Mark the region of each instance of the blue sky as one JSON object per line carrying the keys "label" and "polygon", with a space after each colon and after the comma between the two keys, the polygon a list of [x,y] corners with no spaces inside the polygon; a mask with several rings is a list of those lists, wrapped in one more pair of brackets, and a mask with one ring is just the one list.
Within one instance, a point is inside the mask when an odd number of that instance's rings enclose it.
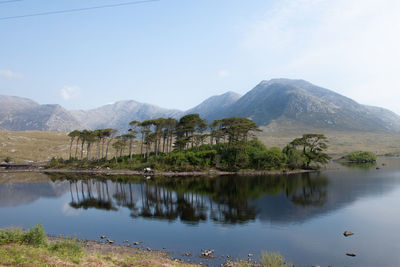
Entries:
{"label": "blue sky", "polygon": [[127,0],[24,0],[0,5],[0,94],[28,97],[40,103],[58,103],[69,109],[86,109],[125,99],[131,99],[170,108],[185,109],[192,107],[212,95],[233,91],[243,94],[251,89],[262,80],[280,77],[304,79],[352,98],[361,103],[386,107],[400,114],[400,84],[398,63],[400,59],[400,1],[394,0],[250,0],[166,0],[127,6],[53,15],[7,20],[1,20],[2,17],[128,2]]}

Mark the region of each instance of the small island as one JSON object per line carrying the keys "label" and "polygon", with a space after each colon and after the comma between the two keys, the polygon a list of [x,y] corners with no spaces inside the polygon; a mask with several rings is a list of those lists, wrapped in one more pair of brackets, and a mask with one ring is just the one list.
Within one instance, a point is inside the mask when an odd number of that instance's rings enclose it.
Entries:
{"label": "small island", "polygon": [[376,154],[371,152],[365,151],[356,151],[349,153],[344,156],[341,159],[340,157],[340,161],[348,163],[375,163],[377,158]]}
{"label": "small island", "polygon": [[[316,170],[323,164],[327,163],[330,158],[325,152],[327,148],[327,138],[322,134],[305,134],[301,137],[295,139],[282,149],[277,147],[268,148],[256,138],[255,133],[262,130],[251,120],[243,117],[233,117],[216,120],[209,124],[197,114],[189,114],[184,116],[178,121],[172,118],[162,118],[147,120],[142,122],[132,121],[127,133],[117,136],[115,129],[76,130],[69,133],[70,141],[70,159],[54,158],[46,165],[47,169],[90,170],[125,170],[163,174],[170,172],[181,174],[188,174],[196,172],[207,172],[217,174],[237,173],[256,174],[263,172],[277,173],[310,170]],[[110,149],[114,150],[113,157],[109,157]]]}

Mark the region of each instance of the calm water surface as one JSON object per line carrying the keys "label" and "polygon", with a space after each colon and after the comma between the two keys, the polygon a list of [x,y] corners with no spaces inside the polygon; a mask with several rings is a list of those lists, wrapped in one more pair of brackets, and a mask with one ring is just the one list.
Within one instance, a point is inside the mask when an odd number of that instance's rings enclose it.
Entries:
{"label": "calm water surface", "polygon": [[[117,243],[143,241],[141,246],[170,252],[170,256],[216,266],[225,261],[226,257],[247,259],[249,252],[259,257],[261,250],[278,251],[297,266],[400,266],[400,158],[382,158],[375,167],[345,167],[335,164],[330,165],[329,169],[318,173],[280,176],[239,177],[235,176],[192,178],[159,178],[147,181],[140,177],[120,177],[78,176],[30,174],[0,174],[0,227],[17,226],[27,228],[37,223],[42,223],[47,233],[55,235],[73,235],[79,238],[98,240],[100,235],[107,235]],[[214,249],[216,258],[208,260],[197,257],[205,249]],[[354,231],[356,235],[346,238],[341,234],[346,230]],[[355,259],[345,256],[347,252],[356,253]],[[192,253],[193,257],[181,256],[187,252]]]}

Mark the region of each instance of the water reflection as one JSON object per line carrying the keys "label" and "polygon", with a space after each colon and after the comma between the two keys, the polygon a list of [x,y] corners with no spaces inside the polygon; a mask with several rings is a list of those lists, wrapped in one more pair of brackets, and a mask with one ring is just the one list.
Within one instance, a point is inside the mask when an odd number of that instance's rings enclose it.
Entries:
{"label": "water reflection", "polygon": [[71,199],[70,206],[76,209],[88,209],[92,208],[101,210],[116,211],[123,207],[130,209],[130,216],[134,218],[141,217],[163,220],[173,221],[178,219],[183,222],[191,224],[197,224],[202,221],[210,220],[221,223],[230,224],[244,223],[255,220],[261,209],[256,201],[264,196],[279,196],[284,195],[286,199],[295,205],[303,206],[322,206],[326,201],[328,181],[326,177],[313,174],[298,174],[300,175],[280,176],[246,177],[242,176],[189,178],[158,178],[153,181],[146,182],[139,178],[125,177],[119,177],[113,180],[100,178],[79,179],[73,175],[51,175],[53,181],[68,180]]}

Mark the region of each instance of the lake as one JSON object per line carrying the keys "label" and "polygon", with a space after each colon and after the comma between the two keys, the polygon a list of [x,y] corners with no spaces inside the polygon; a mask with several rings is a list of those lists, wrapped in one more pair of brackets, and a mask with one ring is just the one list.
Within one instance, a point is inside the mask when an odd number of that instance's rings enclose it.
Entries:
{"label": "lake", "polygon": [[[223,263],[228,255],[233,259],[246,259],[249,253],[254,254],[254,259],[260,256],[261,251],[278,251],[289,261],[299,266],[400,266],[400,162],[400,158],[380,158],[376,166],[347,166],[331,163],[326,170],[315,173],[273,176],[242,176],[163,178],[146,179],[141,177],[49,174],[21,173],[0,173],[0,228],[19,226],[27,228],[37,223],[43,224],[46,232],[52,235],[69,235],[84,239],[100,240],[100,235],[105,235],[121,245],[125,240],[142,242],[139,247],[170,252],[171,257],[200,262],[213,266]],[[214,259],[204,259],[197,256],[205,249],[215,249]],[[349,237],[342,236],[346,229],[356,234]],[[347,257],[345,253],[355,253],[357,257]],[[183,253],[192,253],[190,257],[182,256]]]}

